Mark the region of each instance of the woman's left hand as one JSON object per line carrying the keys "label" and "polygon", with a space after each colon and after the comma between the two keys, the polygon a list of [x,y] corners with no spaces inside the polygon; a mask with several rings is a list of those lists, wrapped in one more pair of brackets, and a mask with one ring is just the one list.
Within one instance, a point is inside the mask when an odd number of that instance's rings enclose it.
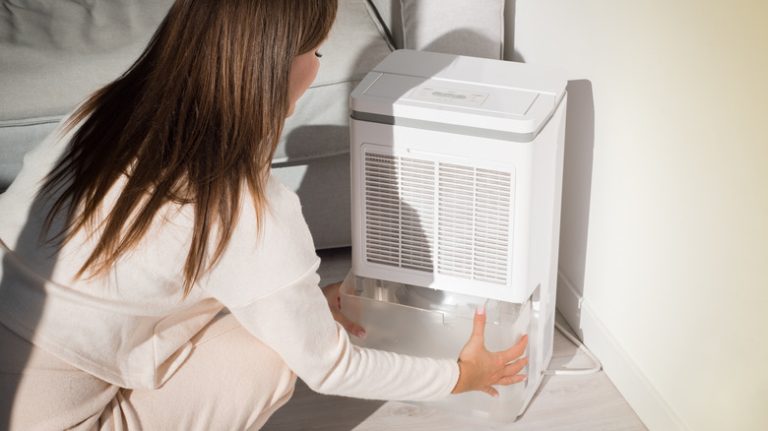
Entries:
{"label": "woman's left hand", "polygon": [[341,312],[340,289],[342,283],[338,282],[322,287],[322,290],[328,302],[330,310],[334,319],[342,325],[349,333],[358,337],[365,337],[365,330],[359,325],[348,318]]}

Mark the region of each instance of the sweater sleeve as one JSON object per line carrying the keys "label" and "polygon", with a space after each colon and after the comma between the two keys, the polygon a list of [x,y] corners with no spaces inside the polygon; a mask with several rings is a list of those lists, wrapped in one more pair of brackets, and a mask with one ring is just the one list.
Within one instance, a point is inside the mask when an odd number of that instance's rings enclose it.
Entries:
{"label": "sweater sleeve", "polygon": [[269,187],[270,210],[266,212],[261,233],[256,234],[253,213],[244,213],[221,260],[201,286],[212,296],[224,304],[244,327],[278,353],[292,370],[314,390],[321,393],[373,399],[402,400],[428,400],[441,398],[449,394],[458,380],[459,368],[455,361],[444,359],[419,358],[359,347],[352,344],[346,331],[333,319],[324,295],[318,286],[319,278],[316,272],[319,262],[310,233],[302,215],[298,196],[274,181]]}
{"label": "sweater sleeve", "polygon": [[319,279],[314,266],[294,283],[250,304],[230,310],[247,329],[281,355],[291,369],[314,390],[321,393],[361,398],[395,400],[433,400],[442,398],[450,394],[458,379],[459,371],[457,362],[445,359],[420,358],[360,347],[352,344],[346,331],[333,319],[325,298],[318,286]]}

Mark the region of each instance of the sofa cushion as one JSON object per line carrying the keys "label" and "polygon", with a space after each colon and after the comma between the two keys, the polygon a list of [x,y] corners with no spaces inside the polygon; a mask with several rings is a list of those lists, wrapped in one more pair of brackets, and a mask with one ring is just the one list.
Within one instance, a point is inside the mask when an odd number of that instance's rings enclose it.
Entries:
{"label": "sofa cushion", "polygon": [[[92,92],[121,75],[141,53],[170,6],[172,0],[93,0],[86,2],[16,0],[0,8],[0,93],[0,179],[0,192],[6,187],[21,167],[21,156],[50,131],[61,118]],[[295,112],[286,122],[283,138],[274,158],[276,163],[293,163],[348,151],[348,96],[354,86],[368,71],[391,51],[389,44],[369,13],[366,0],[340,0],[337,21],[322,49],[323,56],[317,80],[298,103]],[[307,126],[320,126],[311,137],[299,129]]]}
{"label": "sofa cushion", "polygon": [[18,0],[13,2],[5,2],[0,11],[0,59],[0,118],[0,192],[7,187],[21,168],[22,156],[50,133],[63,116],[89,94],[117,77],[128,68],[139,55],[169,8],[172,0],[92,1],[87,2]]}
{"label": "sofa cushion", "polygon": [[0,99],[13,102],[0,104],[0,120],[2,124],[28,122],[34,118],[60,116],[68,112],[87,95],[116,78],[129,67],[142,51],[166,13],[172,0],[125,0],[119,1],[97,0],[87,2],[19,0],[5,3],[0,10],[0,67]]}
{"label": "sofa cushion", "polygon": [[504,0],[473,0],[469,2],[465,0],[400,0],[400,5],[404,48],[411,49],[488,58],[501,59],[503,55],[504,25]]}
{"label": "sofa cushion", "polygon": [[368,0],[371,7],[375,10],[374,14],[378,19],[388,34],[392,45],[398,49],[403,49],[403,41],[402,20],[400,6],[400,0]]}

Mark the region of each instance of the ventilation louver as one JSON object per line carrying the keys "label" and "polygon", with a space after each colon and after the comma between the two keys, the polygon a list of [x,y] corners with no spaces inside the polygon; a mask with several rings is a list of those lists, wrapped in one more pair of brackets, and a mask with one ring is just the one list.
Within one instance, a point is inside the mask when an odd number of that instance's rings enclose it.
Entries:
{"label": "ventilation louver", "polygon": [[365,253],[368,262],[505,285],[509,277],[509,263],[512,195],[512,175],[508,172],[415,158],[365,152]]}

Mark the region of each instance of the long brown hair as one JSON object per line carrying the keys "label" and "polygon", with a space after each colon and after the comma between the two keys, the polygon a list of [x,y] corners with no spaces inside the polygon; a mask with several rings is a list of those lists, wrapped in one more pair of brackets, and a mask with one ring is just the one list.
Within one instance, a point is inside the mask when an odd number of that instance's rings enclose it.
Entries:
{"label": "long brown hair", "polygon": [[[114,205],[98,223],[103,229],[93,251],[78,272],[81,277],[88,269],[94,275],[106,270],[143,238],[157,213],[167,203],[194,205],[194,225],[190,247],[184,267],[183,295],[187,296],[196,280],[220,258],[229,241],[239,213],[241,192],[247,187],[258,215],[265,207],[265,189],[271,162],[289,107],[288,94],[289,74],[293,58],[318,46],[325,39],[335,18],[338,0],[176,0],[144,52],[126,73],[94,94],[70,117],[66,130],[79,125],[62,159],[46,178],[42,191],[54,199],[46,224],[47,230],[58,213],[66,215],[67,226],[50,239],[61,244],[71,239],[77,231],[92,225],[105,196],[119,178],[125,176],[125,183]],[[218,241],[209,256],[209,237],[215,225]]]}

